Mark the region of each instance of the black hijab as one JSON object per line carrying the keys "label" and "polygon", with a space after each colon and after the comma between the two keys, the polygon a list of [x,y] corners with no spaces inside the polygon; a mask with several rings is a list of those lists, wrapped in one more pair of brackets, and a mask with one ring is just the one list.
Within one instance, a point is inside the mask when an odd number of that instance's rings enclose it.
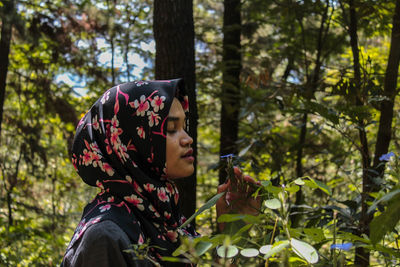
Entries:
{"label": "black hijab", "polygon": [[197,234],[192,226],[187,227],[178,233],[177,227],[186,220],[179,211],[178,203],[179,193],[173,182],[165,178],[166,164],[166,133],[167,125],[166,121],[174,96],[179,99],[185,112],[188,112],[188,99],[184,92],[184,85],[181,79],[176,80],[131,82],[116,86],[106,91],[95,103],[80,121],[77,127],[72,152],[72,161],[77,171],[85,183],[101,188],[101,192],[85,207],[81,221],[76,229],[69,247],[73,245],[83,234],[90,225],[106,220],[111,220],[121,227],[128,236],[133,244],[141,244],[148,241],[151,245],[150,256],[156,261],[161,262],[160,257],[169,256],[179,245],[179,234],[196,236]]}

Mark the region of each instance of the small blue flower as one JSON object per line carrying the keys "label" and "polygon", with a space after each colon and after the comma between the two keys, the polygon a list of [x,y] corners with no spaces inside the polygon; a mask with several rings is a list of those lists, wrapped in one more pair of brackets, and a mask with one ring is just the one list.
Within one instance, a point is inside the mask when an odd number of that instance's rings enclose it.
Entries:
{"label": "small blue flower", "polygon": [[228,154],[226,155],[220,156],[221,160],[223,158],[232,158],[236,156],[233,154]]}
{"label": "small blue flower", "polygon": [[353,245],[352,243],[344,243],[342,244],[332,244],[330,248],[333,249],[337,249],[342,250],[349,251]]}
{"label": "small blue flower", "polygon": [[391,157],[395,156],[394,152],[390,152],[386,154],[384,154],[378,159],[381,161],[389,161]]}

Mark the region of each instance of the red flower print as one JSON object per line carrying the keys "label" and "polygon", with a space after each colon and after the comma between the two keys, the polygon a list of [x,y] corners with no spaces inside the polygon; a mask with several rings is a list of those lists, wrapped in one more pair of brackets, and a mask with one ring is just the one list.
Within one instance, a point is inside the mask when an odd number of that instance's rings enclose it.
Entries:
{"label": "red flower print", "polygon": [[108,210],[112,207],[111,206],[110,204],[105,204],[107,205],[104,205],[100,207],[99,208],[101,212],[103,212]]}
{"label": "red flower print", "polygon": [[114,196],[112,196],[108,198],[107,201],[108,202],[114,202]]}
{"label": "red flower print", "polygon": [[96,182],[96,186],[103,190],[104,190],[104,187],[102,183],[98,180]]}
{"label": "red flower print", "polygon": [[165,189],[162,187],[157,189],[157,194],[160,201],[164,202],[169,201],[169,198],[166,193]]}
{"label": "red flower print", "polygon": [[102,171],[106,172],[109,176],[112,176],[114,173],[114,171],[112,167],[107,163],[102,163],[102,165],[100,166],[102,170]]}
{"label": "red flower print", "polygon": [[164,216],[167,220],[171,218],[171,214],[166,211],[164,211]]}
{"label": "red flower print", "polygon": [[159,218],[160,216],[160,215],[156,210],[153,205],[150,204],[149,206],[149,210],[153,212],[155,216],[155,217]]}
{"label": "red flower print", "polygon": [[154,112],[158,112],[158,111],[163,109],[164,106],[165,96],[160,96],[162,97],[156,96],[155,96],[151,102],[151,106],[153,107]]}
{"label": "red flower print", "polygon": [[138,127],[136,127],[137,131],[138,134],[140,138],[145,139],[145,132],[142,126]]}
{"label": "red flower print", "polygon": [[146,111],[149,109],[149,103],[146,99],[145,95],[142,95],[140,98],[140,103],[136,98],[133,103],[131,102],[129,103],[131,107],[136,108],[136,115],[139,116],[145,116]]}
{"label": "red flower print", "polygon": [[136,181],[133,181],[133,186],[135,191],[140,193],[141,192],[143,191],[139,186]]}
{"label": "red flower print", "polygon": [[173,231],[171,230],[167,232],[167,235],[169,239],[173,242],[177,242],[178,234],[176,231]]}
{"label": "red flower print", "polygon": [[144,210],[144,206],[141,204],[143,201],[142,199],[133,194],[130,196],[125,196],[124,199],[135,206],[140,210],[142,211]]}
{"label": "red flower print", "polygon": [[166,190],[168,193],[173,194],[175,190],[174,189],[173,185],[170,183],[166,183]]}
{"label": "red flower print", "polygon": [[161,118],[158,114],[153,112],[154,111],[148,111],[147,113],[149,121],[149,126],[152,127],[155,125],[156,127],[159,123],[159,121]]}
{"label": "red flower print", "polygon": [[112,128],[116,129],[117,127],[118,129],[119,123],[119,122],[116,115],[115,114],[111,120],[111,124]]}
{"label": "red flower print", "polygon": [[92,152],[91,152],[86,149],[84,149],[83,152],[82,161],[85,166],[87,166],[92,163]]}
{"label": "red flower print", "polygon": [[142,245],[144,242],[144,240],[141,234],[139,234],[138,243],[140,245]]}
{"label": "red flower print", "polygon": [[150,193],[155,190],[155,188],[153,184],[147,183],[145,184],[144,185],[144,189],[148,192]]}

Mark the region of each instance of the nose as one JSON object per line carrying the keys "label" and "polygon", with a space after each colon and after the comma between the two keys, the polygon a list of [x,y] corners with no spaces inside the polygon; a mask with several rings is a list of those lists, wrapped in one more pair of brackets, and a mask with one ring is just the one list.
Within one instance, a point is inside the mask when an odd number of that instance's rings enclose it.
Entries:
{"label": "nose", "polygon": [[190,146],[193,142],[193,140],[186,131],[183,131],[183,135],[180,141],[181,145],[185,147],[186,146]]}

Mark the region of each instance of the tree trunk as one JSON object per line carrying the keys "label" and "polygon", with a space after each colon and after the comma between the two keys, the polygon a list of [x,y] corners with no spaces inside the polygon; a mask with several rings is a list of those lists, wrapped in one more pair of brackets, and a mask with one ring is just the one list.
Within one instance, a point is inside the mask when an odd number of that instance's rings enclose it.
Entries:
{"label": "tree trunk", "polygon": [[1,139],[1,129],[3,114],[3,109],[5,98],[6,84],[9,61],[10,48],[12,33],[12,25],[14,10],[14,1],[12,0],[1,1],[3,2],[3,17],[1,18],[2,24],[1,32],[0,49],[0,141]]}
{"label": "tree trunk", "polygon": [[[241,60],[241,5],[240,0],[224,0],[223,45],[223,57],[222,61],[223,69],[223,75],[221,101],[220,141],[220,156],[233,153],[233,154],[237,154],[237,149],[236,142],[238,138],[240,99],[240,74],[242,65]],[[219,175],[219,182],[220,184],[225,182],[227,175],[225,168],[220,168]]]}
{"label": "tree trunk", "polygon": [[[196,104],[195,81],[194,37],[193,6],[193,2],[188,0],[154,0],[154,19],[153,28],[156,45],[155,74],[155,79],[169,79],[182,77],[184,80],[189,99],[190,112],[189,117],[190,125],[189,133],[193,140],[194,157],[196,159],[194,164],[196,169],[197,160],[197,131],[198,117]],[[196,204],[196,171],[192,176],[177,181],[180,190],[182,207],[183,214],[187,217],[191,216],[195,212]]]}

